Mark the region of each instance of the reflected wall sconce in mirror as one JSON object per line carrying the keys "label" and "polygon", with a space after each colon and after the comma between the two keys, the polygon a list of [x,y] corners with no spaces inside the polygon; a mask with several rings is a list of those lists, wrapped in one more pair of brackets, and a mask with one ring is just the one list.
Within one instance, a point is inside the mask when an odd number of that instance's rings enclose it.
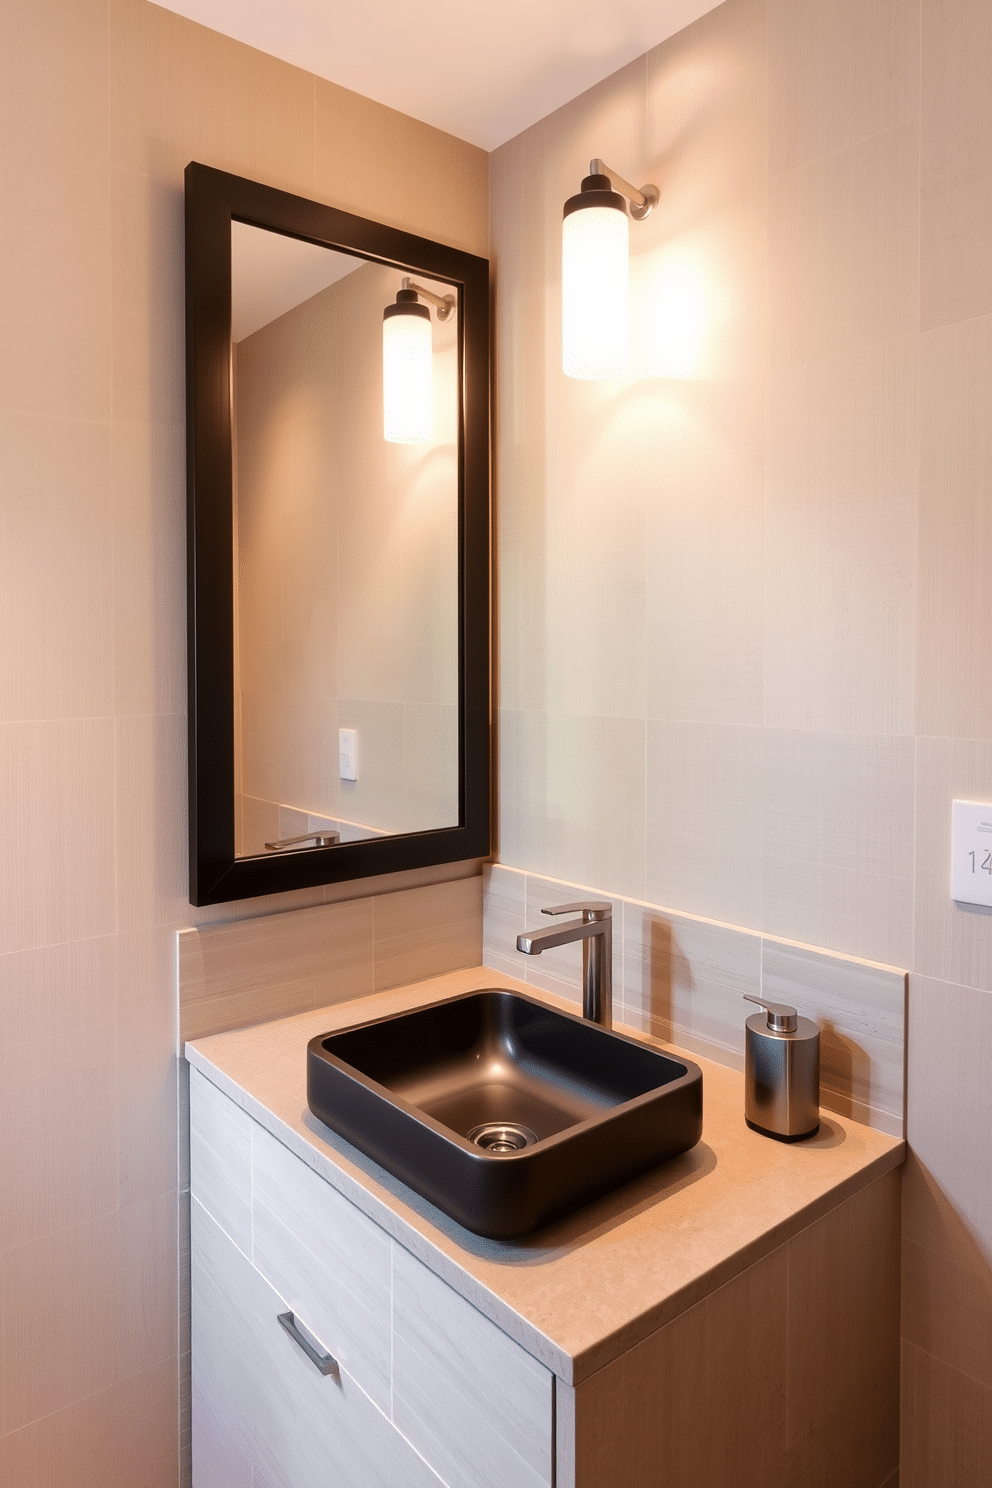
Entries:
{"label": "reflected wall sconce in mirror", "polygon": [[391,443],[429,442],[433,435],[433,356],[430,305],[434,305],[439,321],[450,319],[456,299],[451,293],[442,297],[405,277],[394,302],[383,310],[383,399],[384,439]]}
{"label": "reflected wall sconce in mirror", "polygon": [[620,376],[627,370],[629,328],[629,256],[627,202],[634,220],[646,219],[659,198],[658,188],[652,184],[636,188],[597,158],[590,161],[590,173],[581,182],[580,193],[565,201],[562,235],[562,346],[564,375],[575,379],[594,380]]}

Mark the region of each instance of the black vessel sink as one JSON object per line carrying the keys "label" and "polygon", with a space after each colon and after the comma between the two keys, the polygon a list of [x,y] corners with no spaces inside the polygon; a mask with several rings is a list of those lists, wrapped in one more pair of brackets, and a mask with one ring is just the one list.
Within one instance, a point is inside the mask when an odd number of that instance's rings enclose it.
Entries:
{"label": "black vessel sink", "polygon": [[702,1074],[698,1066],[511,991],[483,990],[310,1040],[307,1053],[307,1088],[309,1109],[324,1123],[469,1230],[493,1238],[516,1239],[698,1143],[702,1128]]}

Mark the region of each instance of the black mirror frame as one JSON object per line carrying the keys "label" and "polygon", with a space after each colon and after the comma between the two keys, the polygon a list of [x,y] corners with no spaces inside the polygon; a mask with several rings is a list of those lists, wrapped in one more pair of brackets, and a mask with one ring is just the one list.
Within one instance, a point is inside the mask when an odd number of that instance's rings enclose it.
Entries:
{"label": "black mirror frame", "polygon": [[[192,161],[185,171],[187,407],[187,580],[189,823],[190,903],[199,906],[487,856],[490,849],[490,494],[489,265],[486,259]],[[459,459],[459,826],[269,856],[235,858],[232,406],[231,402],[231,218],[448,282],[460,292],[459,338],[461,411]]]}

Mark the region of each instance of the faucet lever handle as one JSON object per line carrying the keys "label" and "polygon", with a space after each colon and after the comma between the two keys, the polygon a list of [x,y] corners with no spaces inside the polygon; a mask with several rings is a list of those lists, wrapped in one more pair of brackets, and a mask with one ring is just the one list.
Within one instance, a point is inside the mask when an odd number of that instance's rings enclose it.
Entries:
{"label": "faucet lever handle", "polygon": [[582,913],[584,922],[612,919],[612,904],[605,901],[583,901],[542,908],[542,913],[549,915],[559,915],[569,913]]}

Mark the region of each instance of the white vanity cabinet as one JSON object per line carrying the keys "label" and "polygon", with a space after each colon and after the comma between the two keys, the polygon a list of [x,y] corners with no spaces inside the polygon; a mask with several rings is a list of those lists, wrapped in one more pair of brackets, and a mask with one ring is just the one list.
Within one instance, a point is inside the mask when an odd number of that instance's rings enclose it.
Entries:
{"label": "white vanity cabinet", "polygon": [[[311,1488],[327,1483],[358,1488],[549,1488],[554,1480],[554,1376],[313,1171],[195,1069],[191,1077],[191,1302],[193,1483],[196,1488]],[[322,1374],[277,1319],[289,1312],[337,1363],[336,1373]]]}
{"label": "white vanity cabinet", "polygon": [[[430,1244],[381,1194],[368,1197],[378,1223],[338,1187],[361,1183],[309,1129],[298,1054],[312,1030],[295,1019],[210,1040],[209,1057],[191,1045],[192,1433],[194,1488],[653,1488],[834,1488],[893,1488],[898,1467],[899,1365],[900,1142],[831,1115],[818,1141],[797,1149],[756,1136],[743,1124],[741,1076],[708,1064],[708,1125],[697,1161],[668,1184],[663,1173],[597,1211],[581,1215],[503,1266],[446,1241],[437,1258],[451,1284],[403,1243]],[[277,1319],[290,1312],[338,1369],[323,1376]],[[488,1295],[487,1317],[458,1290],[461,1275],[468,1295]],[[208,1076],[244,1093],[246,1110]],[[312,1032],[328,1025],[326,1008],[313,1015]]]}

